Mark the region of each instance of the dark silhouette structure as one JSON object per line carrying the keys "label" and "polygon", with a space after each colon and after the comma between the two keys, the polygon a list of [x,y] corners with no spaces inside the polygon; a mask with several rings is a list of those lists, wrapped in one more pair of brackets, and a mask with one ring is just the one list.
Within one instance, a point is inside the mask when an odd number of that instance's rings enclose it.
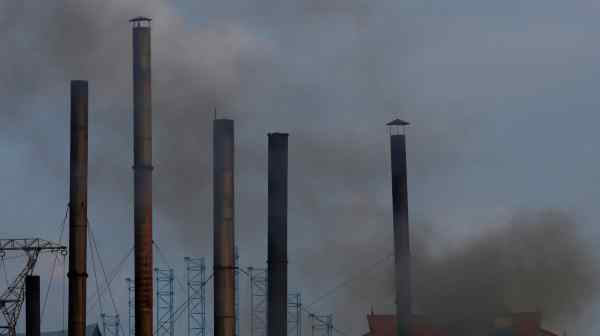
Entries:
{"label": "dark silhouette structure", "polygon": [[214,236],[214,253],[213,257],[214,273],[214,336],[235,336],[235,263],[234,228],[234,121],[229,119],[216,119],[213,123],[213,170]]}
{"label": "dark silhouette structure", "polygon": [[40,277],[33,275],[28,275],[25,280],[26,312],[26,336],[40,336]]}
{"label": "dark silhouette structure", "polygon": [[87,268],[87,197],[88,165],[88,81],[75,80],[70,82],[71,98],[70,145],[70,189],[69,194],[70,198],[69,205],[69,266],[68,277],[69,281],[68,308],[68,336],[84,336],[86,325],[86,298]]}
{"label": "dark silhouette structure", "polygon": [[153,336],[153,272],[152,227],[152,108],[151,81],[151,36],[150,25],[151,19],[143,17],[138,17],[130,20],[133,30],[133,88],[134,150],[134,251],[135,297],[135,330],[137,336]]}
{"label": "dark silhouette structure", "polygon": [[391,158],[393,213],[395,268],[396,300],[397,336],[411,336],[411,331],[410,325],[411,321],[411,271],[408,211],[407,178],[406,150],[404,128],[410,123],[397,119],[387,124],[390,130]]}
{"label": "dark silhouette structure", "polygon": [[268,257],[267,324],[267,336],[287,336],[287,301],[288,297],[287,278],[287,203],[288,157],[288,134],[282,133],[270,133],[268,137]]}

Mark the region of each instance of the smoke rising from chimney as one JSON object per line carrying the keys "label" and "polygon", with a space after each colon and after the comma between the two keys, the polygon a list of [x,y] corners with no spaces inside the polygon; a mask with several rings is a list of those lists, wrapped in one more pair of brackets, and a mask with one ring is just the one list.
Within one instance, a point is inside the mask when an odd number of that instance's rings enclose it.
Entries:
{"label": "smoke rising from chimney", "polygon": [[[592,244],[575,228],[579,225],[572,214],[553,209],[540,210],[521,210],[514,214],[508,222],[501,223],[484,232],[478,238],[451,242],[445,241],[441,232],[447,227],[443,223],[431,224],[415,223],[411,226],[413,245],[413,297],[415,313],[427,315],[439,321],[462,319],[521,311],[538,311],[542,313],[543,326],[555,331],[576,330],[577,322],[598,298],[600,271]],[[367,271],[343,292],[336,295],[335,306],[339,314],[346,312],[348,317],[368,313],[371,306],[377,314],[392,314],[394,300],[392,258],[383,265]],[[384,248],[375,248],[371,245],[365,246],[339,246],[324,253],[327,257],[323,263],[340,258],[343,250],[346,258],[359,265],[368,265],[367,260],[376,260],[392,252],[387,242]]]}

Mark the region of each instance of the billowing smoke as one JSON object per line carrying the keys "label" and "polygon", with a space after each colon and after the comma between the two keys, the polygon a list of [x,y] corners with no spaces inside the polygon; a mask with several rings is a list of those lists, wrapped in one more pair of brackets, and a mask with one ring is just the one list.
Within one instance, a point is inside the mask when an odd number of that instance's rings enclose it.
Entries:
{"label": "billowing smoke", "polygon": [[415,280],[416,302],[419,310],[432,314],[453,315],[466,315],[476,313],[490,314],[517,311],[540,311],[545,322],[557,322],[566,317],[576,317],[597,298],[600,275],[598,266],[590,245],[578,231],[575,219],[569,214],[554,210],[528,211],[517,213],[507,224],[482,235],[477,239],[452,249],[433,254],[426,251],[416,251]]}
{"label": "billowing smoke", "polygon": [[[471,320],[490,317],[512,312],[541,312],[544,326],[559,332],[573,327],[573,321],[577,321],[598,297],[600,271],[591,244],[577,229],[577,224],[573,215],[560,210],[522,210],[513,215],[507,223],[501,223],[473,238],[463,241],[447,242],[440,235],[433,233],[444,229],[443,223],[423,226],[413,222],[413,296],[415,313],[427,316],[433,321],[442,323],[453,320]],[[393,270],[393,256],[380,265],[365,270],[344,294],[348,298],[339,298],[339,310],[352,306],[361,307],[366,315],[371,304],[375,313],[390,314],[394,313]],[[377,254],[384,257],[389,254],[389,250],[380,247],[369,252],[365,247],[356,254],[349,252],[348,258],[356,261],[367,255],[369,260],[377,260]],[[363,306],[351,303],[360,301]]]}

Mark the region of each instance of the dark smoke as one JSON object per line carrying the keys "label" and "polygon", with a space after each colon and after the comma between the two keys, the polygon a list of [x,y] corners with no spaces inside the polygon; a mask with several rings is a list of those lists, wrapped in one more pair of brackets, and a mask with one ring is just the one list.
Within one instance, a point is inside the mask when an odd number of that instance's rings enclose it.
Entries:
{"label": "dark smoke", "polygon": [[[438,233],[445,228],[441,223],[435,226],[413,223],[413,278],[415,313],[426,315],[438,322],[487,318],[511,312],[541,312],[544,326],[558,332],[566,331],[598,297],[600,270],[590,242],[578,232],[576,218],[567,212],[556,210],[523,210],[513,215],[510,221],[483,233],[477,238],[459,242],[449,243]],[[361,307],[364,316],[372,305],[377,314],[390,314],[394,313],[392,258],[383,266],[367,272],[345,292],[346,298],[340,297],[337,309],[344,310],[352,306]],[[383,248],[357,249],[346,249],[346,258],[355,262],[365,256],[371,261],[391,251]],[[329,257],[334,259],[342,256]]]}
{"label": "dark smoke", "polygon": [[[240,231],[254,234],[256,225],[265,218],[263,197],[257,191],[264,190],[266,159],[266,133],[270,131],[290,131],[292,135],[290,159],[294,163],[291,187],[299,222],[316,207],[324,208],[323,196],[316,195],[313,188],[326,184],[337,189],[342,197],[334,202],[350,210],[345,193],[377,192],[384,184],[366,180],[368,173],[386,177],[383,124],[395,113],[381,106],[385,93],[368,83],[385,71],[372,56],[384,41],[370,42],[367,35],[364,40],[344,40],[340,50],[330,55],[315,47],[328,38],[319,33],[333,16],[344,27],[352,28],[356,15],[368,17],[361,1],[304,1],[297,4],[306,15],[298,15],[292,8],[280,8],[280,16],[258,23],[245,21],[245,12],[235,17],[218,17],[223,8],[216,4],[202,9],[201,15],[216,15],[210,21],[190,24],[163,1],[91,1],[64,0],[50,3],[5,2],[0,5],[5,69],[1,80],[7,99],[0,115],[0,125],[8,142],[30,144],[32,160],[39,160],[54,179],[65,179],[67,107],[67,88],[69,79],[90,79],[90,166],[91,190],[102,193],[101,198],[129,200],[131,184],[131,114],[130,31],[127,21],[132,16],[146,14],[153,17],[153,52],[155,179],[156,204],[160,213],[175,225],[181,239],[199,234],[197,226],[206,227],[210,221],[211,121],[215,107],[219,116],[235,117],[238,137],[239,212],[253,224],[238,225]],[[429,171],[439,159],[443,141],[433,126],[413,140],[416,146],[431,149],[415,163],[419,175]],[[282,26],[295,36],[292,42],[277,35],[281,18],[296,24]],[[368,116],[372,121],[357,128],[351,120]],[[311,229],[318,227],[317,221],[309,220]],[[186,240],[186,245],[197,245]]]}
{"label": "dark smoke", "polygon": [[580,236],[575,219],[567,213],[555,210],[521,212],[515,215],[507,225],[496,229],[463,246],[434,255],[416,251],[415,280],[416,302],[419,310],[430,314],[457,315],[473,314],[473,312],[494,314],[513,311],[541,311],[546,322],[554,322],[565,315],[575,317],[596,298],[600,273],[590,245]]}

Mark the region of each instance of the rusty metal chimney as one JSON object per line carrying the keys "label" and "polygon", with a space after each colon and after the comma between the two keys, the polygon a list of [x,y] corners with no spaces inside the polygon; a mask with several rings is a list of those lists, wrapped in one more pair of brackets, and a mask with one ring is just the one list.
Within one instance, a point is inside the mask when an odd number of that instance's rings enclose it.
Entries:
{"label": "rusty metal chimney", "polygon": [[137,336],[153,336],[153,266],[152,233],[152,110],[151,83],[151,43],[150,18],[142,17],[137,17],[130,20],[133,31],[133,92],[134,146],[134,246],[135,302],[135,328]]}
{"label": "rusty metal chimney", "polygon": [[396,300],[397,336],[410,336],[411,332],[411,269],[408,212],[407,185],[407,170],[404,128],[410,123],[397,119],[387,123],[390,132],[391,154],[392,187],[393,207],[393,219],[395,266]]}
{"label": "rusty metal chimney", "polygon": [[270,133],[268,137],[268,261],[268,289],[267,296],[268,300],[267,307],[267,336],[287,336],[287,330],[287,252],[287,204],[288,134],[282,133]]}
{"label": "rusty metal chimney", "polygon": [[28,275],[25,280],[26,312],[26,336],[40,336],[40,277],[35,275]]}
{"label": "rusty metal chimney", "polygon": [[234,121],[229,119],[216,119],[213,123],[213,173],[214,243],[214,336],[235,336],[235,275],[234,220]]}
{"label": "rusty metal chimney", "polygon": [[71,81],[70,159],[69,243],[69,269],[68,273],[69,285],[68,336],[84,336],[86,324],[86,294],[87,270],[87,184],[88,170],[88,82],[79,80]]}

